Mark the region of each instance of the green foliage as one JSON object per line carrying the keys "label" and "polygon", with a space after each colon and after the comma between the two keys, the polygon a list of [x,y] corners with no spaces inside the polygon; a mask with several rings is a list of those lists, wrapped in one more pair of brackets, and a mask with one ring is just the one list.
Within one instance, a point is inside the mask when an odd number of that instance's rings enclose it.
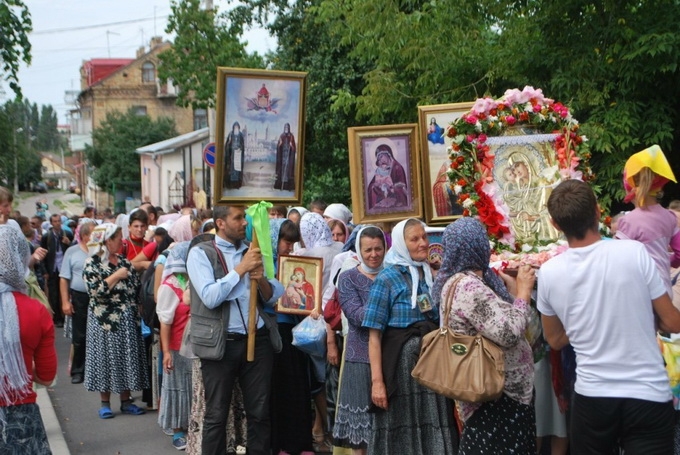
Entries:
{"label": "green foliage", "polygon": [[140,181],[140,162],[135,150],[140,147],[168,139],[177,135],[175,128],[174,120],[163,116],[154,121],[150,117],[136,115],[133,108],[126,113],[116,112],[108,113],[105,120],[93,132],[93,146],[86,146],[85,155],[88,161],[94,168],[93,177],[98,186],[110,192],[115,184],[130,181]]}
{"label": "green foliage", "polygon": [[32,30],[32,24],[29,11],[22,0],[0,0],[0,61],[2,65],[0,72],[4,74],[4,79],[9,82],[9,86],[20,99],[22,95],[18,80],[19,65],[22,61],[29,65],[31,61],[31,46],[27,36]]}
{"label": "green foliage", "polygon": [[181,90],[176,103],[182,107],[205,108],[214,106],[216,90],[216,67],[221,66],[255,68],[264,68],[264,59],[256,54],[248,54],[245,49],[245,44],[239,40],[239,36],[230,32],[227,16],[218,14],[216,10],[205,10],[200,8],[200,0],[173,0],[171,5],[172,13],[168,20],[167,33],[176,35],[173,47],[160,54],[159,76],[161,80],[171,79]]}
{"label": "green foliage", "polygon": [[0,107],[0,181],[12,187],[15,175],[14,168],[15,156],[17,161],[18,181],[20,188],[28,188],[33,183],[42,180],[42,172],[41,159],[33,141],[34,137],[32,131],[31,123],[32,105],[28,100],[12,100]]}

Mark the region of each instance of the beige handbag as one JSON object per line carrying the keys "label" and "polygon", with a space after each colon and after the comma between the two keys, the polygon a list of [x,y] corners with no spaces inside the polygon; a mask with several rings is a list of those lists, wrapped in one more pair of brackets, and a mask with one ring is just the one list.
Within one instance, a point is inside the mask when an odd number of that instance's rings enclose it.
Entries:
{"label": "beige handbag", "polygon": [[503,391],[505,381],[504,356],[502,349],[492,342],[479,334],[471,336],[454,333],[447,327],[455,289],[462,276],[459,276],[450,287],[445,300],[443,327],[429,333],[423,337],[419,359],[411,375],[422,385],[449,398],[469,402],[478,402],[491,401],[500,397]]}

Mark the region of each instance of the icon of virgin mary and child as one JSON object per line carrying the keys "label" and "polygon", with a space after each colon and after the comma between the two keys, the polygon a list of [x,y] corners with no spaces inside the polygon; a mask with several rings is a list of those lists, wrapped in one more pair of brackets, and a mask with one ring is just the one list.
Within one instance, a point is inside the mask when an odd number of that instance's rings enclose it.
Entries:
{"label": "icon of virgin mary and child", "polygon": [[369,210],[375,208],[389,208],[408,207],[408,202],[407,183],[406,174],[403,167],[394,157],[391,147],[385,144],[381,144],[375,149],[376,163],[376,168],[375,173],[368,186],[368,198],[367,205]]}
{"label": "icon of virgin mary and child", "polygon": [[284,308],[306,310],[313,310],[315,306],[314,295],[314,288],[312,284],[306,280],[306,274],[304,268],[298,267],[294,269],[286,288],[281,303]]}

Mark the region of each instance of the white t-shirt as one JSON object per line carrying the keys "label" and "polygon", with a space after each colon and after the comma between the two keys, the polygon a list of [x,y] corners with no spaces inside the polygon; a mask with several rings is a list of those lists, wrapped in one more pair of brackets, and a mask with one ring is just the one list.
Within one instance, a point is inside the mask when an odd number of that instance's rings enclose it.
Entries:
{"label": "white t-shirt", "polygon": [[636,241],[618,240],[614,241],[600,241],[586,247],[572,248],[542,265],[538,278],[538,310],[544,315],[557,316],[562,323],[576,354],[577,372],[575,391],[583,396],[633,398],[657,402],[671,401],[670,385],[656,337],[652,301],[667,292],[657,270],[655,264],[643,245]]}

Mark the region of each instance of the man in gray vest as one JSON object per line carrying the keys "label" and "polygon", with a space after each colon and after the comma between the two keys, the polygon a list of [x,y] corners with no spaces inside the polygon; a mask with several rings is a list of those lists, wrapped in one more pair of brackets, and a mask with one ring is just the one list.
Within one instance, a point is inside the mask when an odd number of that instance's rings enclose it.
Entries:
{"label": "man in gray vest", "polygon": [[234,384],[237,379],[243,392],[248,429],[248,453],[252,455],[270,455],[270,436],[269,397],[274,351],[263,318],[258,313],[254,362],[246,362],[247,332],[251,280],[256,280],[260,301],[272,306],[284,292],[283,286],[275,279],[269,280],[265,277],[260,249],[254,248],[248,249],[244,242],[247,223],[243,206],[217,206],[213,214],[217,231],[214,242],[204,242],[191,249],[187,261],[187,270],[190,280],[192,297],[191,340],[194,351],[201,361],[206,407],[203,426],[202,454],[224,454],[226,450],[226,424]]}

